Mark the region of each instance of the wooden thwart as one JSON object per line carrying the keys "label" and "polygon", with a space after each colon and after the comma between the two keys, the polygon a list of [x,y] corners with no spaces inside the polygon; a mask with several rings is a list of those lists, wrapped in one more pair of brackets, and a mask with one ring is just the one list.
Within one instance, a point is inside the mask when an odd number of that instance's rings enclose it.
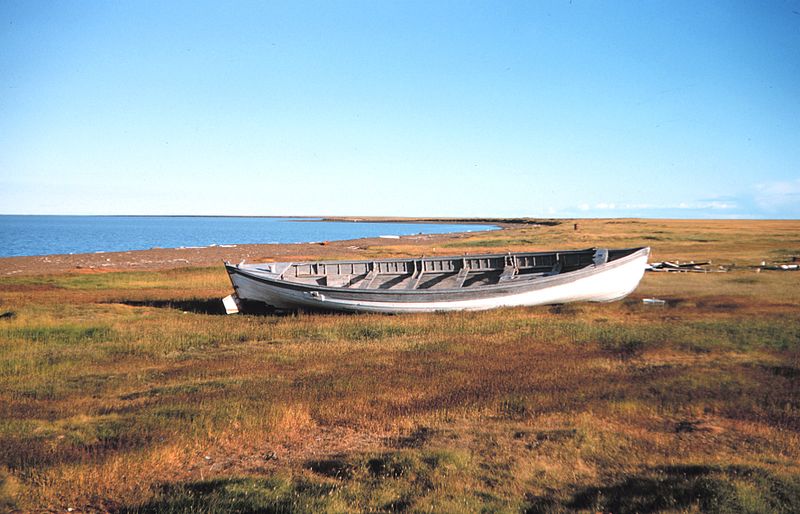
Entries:
{"label": "wooden thwart", "polygon": [[360,286],[361,289],[369,289],[374,281],[378,275],[378,271],[374,268],[368,272],[368,273],[365,277]]}
{"label": "wooden thwart", "polygon": [[456,288],[462,288],[468,276],[470,270],[468,268],[464,267],[459,270],[457,277]]}
{"label": "wooden thwart", "polygon": [[513,279],[517,273],[517,268],[512,265],[507,265],[504,269],[499,279],[499,282],[505,282]]}

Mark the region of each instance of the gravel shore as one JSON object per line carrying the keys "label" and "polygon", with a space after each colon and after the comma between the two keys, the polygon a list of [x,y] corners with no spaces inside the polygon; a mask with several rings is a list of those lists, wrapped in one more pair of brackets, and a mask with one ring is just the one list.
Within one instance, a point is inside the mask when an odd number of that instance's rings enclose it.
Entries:
{"label": "gravel shore", "polygon": [[43,274],[71,272],[78,273],[131,270],[151,270],[175,268],[190,266],[210,266],[219,265],[225,260],[238,263],[243,260],[250,262],[271,261],[291,261],[325,259],[366,259],[380,255],[402,255],[408,252],[413,255],[419,245],[429,248],[446,242],[465,237],[467,233],[403,236],[399,238],[371,238],[317,243],[236,245],[173,249],[159,248],[135,251],[16,257],[0,258],[0,276]]}

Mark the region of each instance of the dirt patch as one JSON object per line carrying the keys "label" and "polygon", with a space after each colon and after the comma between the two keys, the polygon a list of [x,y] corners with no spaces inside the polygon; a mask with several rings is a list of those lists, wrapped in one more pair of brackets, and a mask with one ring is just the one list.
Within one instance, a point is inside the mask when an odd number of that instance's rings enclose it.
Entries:
{"label": "dirt patch", "polygon": [[711,297],[698,300],[696,303],[698,309],[702,309],[707,311],[724,312],[730,312],[740,310],[746,306],[742,301],[736,298],[728,297]]}

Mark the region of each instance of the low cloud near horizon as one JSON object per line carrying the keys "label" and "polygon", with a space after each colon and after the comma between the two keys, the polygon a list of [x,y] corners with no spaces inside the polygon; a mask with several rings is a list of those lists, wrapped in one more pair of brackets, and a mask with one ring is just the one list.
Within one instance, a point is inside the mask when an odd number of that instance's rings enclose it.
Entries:
{"label": "low cloud near horizon", "polygon": [[788,219],[800,218],[800,178],[792,180],[766,182],[753,185],[750,189],[737,194],[708,198],[694,199],[676,203],[635,203],[610,201],[590,203],[584,202],[564,211],[555,211],[554,214],[582,217],[633,217],[678,218],[761,219],[777,218]]}

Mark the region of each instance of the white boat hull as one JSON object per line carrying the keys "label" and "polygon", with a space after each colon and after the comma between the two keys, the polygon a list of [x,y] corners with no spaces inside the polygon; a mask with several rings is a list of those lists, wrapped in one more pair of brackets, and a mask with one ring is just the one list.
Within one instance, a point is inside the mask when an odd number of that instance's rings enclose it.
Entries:
{"label": "white boat hull", "polygon": [[591,265],[566,273],[542,277],[519,284],[485,286],[459,290],[420,290],[408,291],[348,289],[308,285],[290,284],[267,273],[258,274],[257,270],[228,266],[228,271],[238,299],[263,303],[279,309],[316,309],[351,312],[400,313],[406,312],[473,311],[503,307],[530,306],[576,302],[608,302],[624,298],[636,288],[644,274],[650,248],[643,248],[619,260]]}

